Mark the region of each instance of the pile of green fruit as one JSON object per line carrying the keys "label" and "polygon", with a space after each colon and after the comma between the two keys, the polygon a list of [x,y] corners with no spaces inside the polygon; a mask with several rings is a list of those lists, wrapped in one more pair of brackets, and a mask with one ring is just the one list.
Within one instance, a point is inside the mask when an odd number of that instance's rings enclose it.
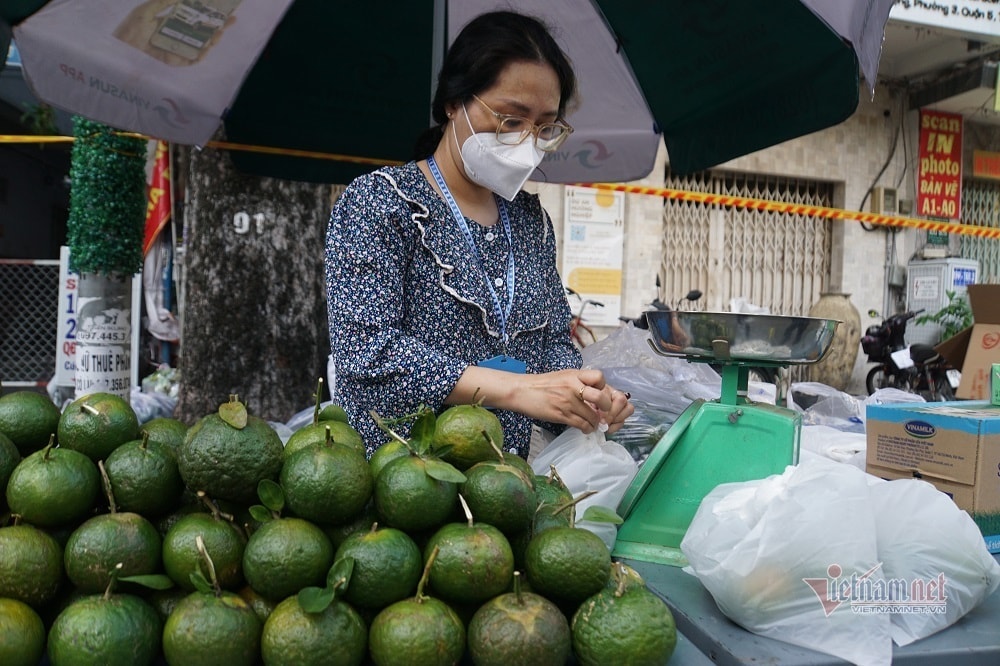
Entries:
{"label": "pile of green fruit", "polygon": [[[388,441],[368,459],[361,439],[338,406],[316,407],[312,423],[295,431],[284,445],[274,429],[233,396],[190,428],[165,417],[140,426],[129,404],[112,394],[90,394],[59,410],[43,396],[25,390],[0,397],[0,606],[0,665],[35,666],[46,657],[53,666],[89,664],[115,665],[342,664],[665,664],[674,650],[677,636],[669,609],[626,564],[613,562],[606,544],[593,533],[575,525],[575,502],[556,472],[536,476],[524,460],[502,451],[503,433],[495,414],[477,404],[452,407],[437,415],[427,408],[388,423],[376,415]],[[590,508],[586,520],[616,520],[614,513]],[[407,439],[393,430],[405,418],[410,427]]]}

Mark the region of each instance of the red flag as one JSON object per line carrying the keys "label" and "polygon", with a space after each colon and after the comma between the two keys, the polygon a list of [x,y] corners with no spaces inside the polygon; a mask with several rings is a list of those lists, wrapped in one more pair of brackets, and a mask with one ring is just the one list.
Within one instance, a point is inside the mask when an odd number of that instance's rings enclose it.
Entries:
{"label": "red flag", "polygon": [[163,141],[157,141],[154,165],[150,184],[148,189],[147,210],[144,230],[143,257],[147,254],[163,228],[170,219],[172,207],[170,170],[169,165],[169,145]]}

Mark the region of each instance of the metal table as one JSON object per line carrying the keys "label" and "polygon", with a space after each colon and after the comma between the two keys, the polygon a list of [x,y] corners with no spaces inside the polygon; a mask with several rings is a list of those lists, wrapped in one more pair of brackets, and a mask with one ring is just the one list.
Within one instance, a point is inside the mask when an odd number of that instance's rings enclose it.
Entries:
{"label": "metal table", "polygon": [[[679,635],[678,649],[670,661],[670,665],[704,664],[703,657],[720,666],[743,664],[767,664],[771,666],[832,666],[847,663],[835,657],[749,632],[738,626],[723,615],[706,589],[696,577],[684,572],[681,568],[632,560],[623,560],[644,578],[649,588],[664,599],[674,615]],[[950,628],[904,647],[893,645],[893,663],[909,666],[993,666],[1000,663],[1000,590]],[[688,641],[701,655],[686,650]]]}

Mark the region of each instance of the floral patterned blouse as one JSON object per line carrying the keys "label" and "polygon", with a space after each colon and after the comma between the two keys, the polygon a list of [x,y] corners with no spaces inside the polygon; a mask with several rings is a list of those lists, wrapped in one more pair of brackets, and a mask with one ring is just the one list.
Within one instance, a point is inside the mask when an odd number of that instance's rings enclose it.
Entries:
{"label": "floral patterned blouse", "polygon": [[[446,203],[437,194],[414,161],[398,167],[388,167],[356,179],[339,198],[329,220],[325,253],[330,338],[336,376],[334,396],[364,439],[369,455],[388,439],[370,415],[371,410],[388,419],[414,413],[421,403],[440,411],[465,367],[504,353],[525,363],[530,374],[581,366],[581,358],[569,335],[570,310],[556,267],[556,247],[552,224],[536,196],[523,192],[507,204],[515,267],[514,303],[507,324],[509,341],[505,350],[487,281],[493,282],[498,298],[506,305],[508,241],[501,222],[488,228],[467,219],[483,268],[477,260]],[[519,413],[497,410],[504,432],[504,449],[527,457],[532,421]],[[406,424],[395,430],[406,437]]]}

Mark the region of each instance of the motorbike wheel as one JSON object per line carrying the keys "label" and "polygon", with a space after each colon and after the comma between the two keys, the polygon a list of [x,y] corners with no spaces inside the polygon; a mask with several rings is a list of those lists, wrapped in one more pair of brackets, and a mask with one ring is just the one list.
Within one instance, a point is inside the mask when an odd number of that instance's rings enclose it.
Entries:
{"label": "motorbike wheel", "polygon": [[894,387],[895,383],[891,375],[887,375],[883,366],[879,365],[870,370],[866,378],[866,388],[869,395],[874,394],[878,389],[890,387]]}
{"label": "motorbike wheel", "polygon": [[953,401],[956,399],[951,385],[946,376],[938,376],[935,380],[935,388],[934,393],[935,401],[945,401],[943,402]]}

